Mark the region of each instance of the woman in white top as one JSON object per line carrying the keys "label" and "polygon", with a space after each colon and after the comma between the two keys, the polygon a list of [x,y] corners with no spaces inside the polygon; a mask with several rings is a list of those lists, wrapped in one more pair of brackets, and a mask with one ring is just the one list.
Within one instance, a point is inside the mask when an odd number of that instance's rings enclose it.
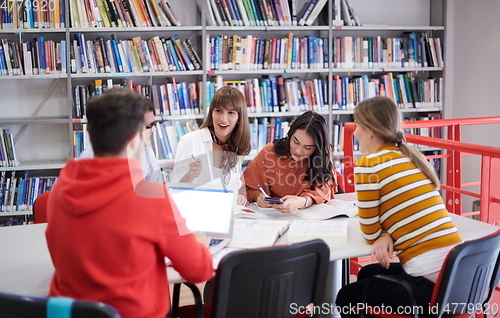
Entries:
{"label": "woman in white top", "polygon": [[[230,86],[223,86],[214,95],[210,107],[208,115],[199,130],[188,133],[181,138],[177,147],[173,173],[170,181],[200,184],[216,183],[233,188],[245,189],[240,179],[241,175],[241,167],[244,156],[250,152],[251,147],[246,100],[243,94],[237,88]],[[245,196],[241,194],[238,197],[238,204],[244,205],[248,204]]]}

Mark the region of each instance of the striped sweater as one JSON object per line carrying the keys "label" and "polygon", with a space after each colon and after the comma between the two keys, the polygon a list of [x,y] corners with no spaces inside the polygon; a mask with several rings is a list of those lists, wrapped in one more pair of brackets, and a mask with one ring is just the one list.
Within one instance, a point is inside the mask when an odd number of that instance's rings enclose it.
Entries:
{"label": "striped sweater", "polygon": [[375,153],[361,157],[356,163],[354,171],[359,208],[360,226],[366,241],[370,244],[374,243],[381,233],[388,232],[394,241],[394,249],[398,254],[401,265],[413,258],[428,251],[460,243],[462,239],[450,217],[441,197],[428,178],[393,144],[385,144]]}

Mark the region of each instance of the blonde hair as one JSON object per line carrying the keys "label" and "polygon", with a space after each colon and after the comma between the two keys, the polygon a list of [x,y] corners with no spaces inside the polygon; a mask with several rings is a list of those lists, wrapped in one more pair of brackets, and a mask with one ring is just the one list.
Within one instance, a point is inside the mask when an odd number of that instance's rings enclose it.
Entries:
{"label": "blonde hair", "polygon": [[247,112],[247,106],[245,97],[241,91],[235,87],[231,86],[225,86],[217,90],[212,99],[208,114],[200,128],[206,128],[213,129],[213,120],[212,116],[213,112],[216,108],[229,109],[233,109],[237,111],[239,117],[236,126],[232,132],[229,141],[230,150],[241,157],[249,154],[251,149],[249,124]]}
{"label": "blonde hair", "polygon": [[384,96],[377,96],[363,101],[354,109],[354,117],[356,124],[366,128],[385,143],[396,143],[402,153],[410,159],[430,180],[437,190],[440,185],[440,181],[433,168],[420,151],[413,147],[407,145],[405,141],[404,135],[401,129],[401,116],[398,108],[392,99]]}

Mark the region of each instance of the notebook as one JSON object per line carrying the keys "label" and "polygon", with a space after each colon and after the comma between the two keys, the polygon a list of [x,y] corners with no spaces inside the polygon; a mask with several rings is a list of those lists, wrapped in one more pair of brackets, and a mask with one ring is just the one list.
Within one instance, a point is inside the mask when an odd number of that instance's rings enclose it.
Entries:
{"label": "notebook", "polygon": [[231,240],[233,228],[233,208],[236,204],[237,197],[235,189],[216,185],[197,185],[182,183],[168,183],[169,193],[177,206],[181,215],[186,219],[186,224],[189,229],[194,232],[203,232],[212,238],[209,249],[213,255],[226,246]]}

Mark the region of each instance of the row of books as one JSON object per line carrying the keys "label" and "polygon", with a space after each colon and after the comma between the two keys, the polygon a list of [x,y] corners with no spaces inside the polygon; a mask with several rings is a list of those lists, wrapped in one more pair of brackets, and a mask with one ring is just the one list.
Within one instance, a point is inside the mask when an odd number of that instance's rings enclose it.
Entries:
{"label": "row of books", "polygon": [[208,83],[208,100],[211,100],[217,89],[225,85],[231,85],[239,88],[246,97],[248,112],[252,113],[273,112],[293,112],[310,110],[321,111],[328,111],[327,86],[326,80],[321,79],[317,79],[305,81],[296,77],[284,79],[283,76],[265,75],[260,79],[257,78],[240,81],[223,81],[222,76],[218,76],[216,82]]}
{"label": "row of books", "polygon": [[[83,150],[87,148],[90,144],[89,142],[88,135],[85,128],[85,130],[76,130],[72,132],[72,138],[73,152],[74,158],[78,158],[78,157]],[[86,129],[86,125],[82,125],[85,127]]]}
{"label": "row of books", "polygon": [[198,123],[194,120],[191,120],[186,122],[174,121],[169,121],[167,120],[157,125],[152,138],[154,150],[158,157],[158,159],[175,159],[177,144],[181,137],[187,133],[199,128],[198,127]]}
{"label": "row of books", "polygon": [[132,79],[123,80],[118,83],[113,83],[113,79],[101,80],[95,80],[93,84],[87,85],[76,85],[72,86],[72,100],[73,118],[78,119],[84,118],[86,113],[86,101],[92,96],[101,94],[107,89],[115,87],[122,87],[135,90],[149,98],[153,101],[156,115],[170,116],[191,115],[201,114],[200,101],[200,92],[201,82],[181,82],[177,83],[173,77],[167,77],[167,83],[162,84],[144,85],[133,83]]}
{"label": "row of books", "polygon": [[0,127],[0,167],[14,167],[20,165],[16,155],[13,138],[10,128],[6,127]]}
{"label": "row of books", "polygon": [[[117,40],[115,34],[111,35],[111,41],[99,36],[96,40],[85,40],[84,34],[78,32],[71,44],[70,51],[71,73],[134,73],[143,72],[200,70],[202,66],[201,60],[188,39],[181,40],[175,34],[170,38],[161,38],[156,36],[148,40],[143,40],[139,37],[135,37],[130,40]],[[224,35],[210,38],[210,70],[281,69],[328,69],[328,38],[320,38],[309,36],[303,38],[295,37],[290,32],[285,39],[254,37],[250,35],[246,37]],[[443,67],[442,52],[439,38],[418,37],[421,44],[416,52],[413,48],[417,38],[417,33],[409,33],[408,37],[383,39],[379,37],[371,38],[342,37],[333,39],[333,67],[338,68],[428,67],[437,66]],[[4,38],[0,47],[0,75],[27,75],[62,74],[66,73],[66,41],[55,42],[39,36],[32,42],[19,43]]]}
{"label": "row of books", "polygon": [[266,69],[320,69],[329,67],[329,50],[332,49],[332,67],[339,68],[429,67],[444,67],[440,38],[429,38],[425,32],[417,33],[416,32],[404,33],[400,38],[364,37],[334,37],[330,46],[328,37],[316,37],[311,35],[300,38],[289,32],[284,38],[268,38],[252,36],[224,35],[208,38],[208,45],[210,49],[209,64],[211,70],[243,70]]}
{"label": "row of books", "polygon": [[[70,51],[71,73],[134,73],[143,72],[199,70],[202,66],[200,58],[193,48],[189,39],[181,40],[175,35],[167,39],[156,36],[148,40],[143,40],[139,37],[135,37],[130,40],[117,40],[114,34],[109,41],[101,37],[93,40],[85,40],[83,33],[74,34],[75,39],[71,42]],[[66,74],[66,40],[57,41],[45,40],[45,36],[38,36],[31,42],[17,42],[6,39],[1,39],[0,50],[0,76],[25,75]]]}
{"label": "row of books", "polygon": [[44,36],[37,36],[30,42],[17,42],[6,39],[1,39],[0,52],[0,76],[23,75],[61,74],[66,74],[66,41],[62,40],[58,42],[50,40],[45,40]]}
{"label": "row of books", "polygon": [[254,156],[268,143],[276,139],[282,138],[286,136],[288,132],[290,126],[293,120],[286,120],[280,117],[272,117],[268,118],[264,117],[259,119],[255,118],[250,122],[251,144],[251,149],[250,156]]}
{"label": "row of books", "polygon": [[66,24],[65,7],[65,0],[19,0],[6,0],[0,3],[0,25],[1,29],[24,29],[43,28],[65,28]]}
{"label": "row of books", "polygon": [[[371,97],[380,95],[387,96],[394,100],[400,108],[437,108],[442,107],[443,92],[443,77],[423,79],[411,73],[389,73],[378,75],[346,76],[333,76],[331,83],[333,87],[332,92],[332,110],[351,110],[360,102]],[[320,111],[328,111],[328,95],[326,79],[319,78],[311,80],[302,80],[296,77],[286,78],[280,75],[263,75],[263,78],[255,78],[238,81],[224,81],[223,76],[217,76],[215,81],[206,83],[207,105],[210,103],[217,89],[226,85],[236,86],[245,96],[249,113],[277,112],[296,112],[309,110]],[[101,80],[95,80],[93,84],[87,85],[74,85],[72,89],[73,119],[85,118],[86,101],[90,96],[102,94],[104,90],[114,87],[126,87],[137,91],[151,99],[154,104],[156,115],[171,116],[202,114],[200,99],[202,82],[183,82],[177,83],[173,77],[166,77],[168,83],[148,85],[144,85],[133,83],[132,79],[121,80],[118,84],[113,79]]]}
{"label": "row of books", "polygon": [[156,36],[148,40],[142,40],[139,36],[128,40],[117,40],[114,34],[111,35],[111,40],[106,40],[102,37],[99,37],[94,40],[85,40],[84,33],[77,33],[73,41],[71,49],[71,73],[122,73],[183,71],[190,70],[200,70],[202,67],[202,63],[198,55],[191,44],[190,39],[181,40],[177,35],[167,38]]}
{"label": "row of books", "polygon": [[332,41],[333,59],[334,67],[341,68],[366,68],[405,67],[444,67],[443,54],[440,38],[431,38],[427,32],[403,32],[401,36],[396,38],[384,38],[380,36],[372,37],[335,37]]}
{"label": "row of books", "polygon": [[[349,1],[350,0],[334,0],[332,7],[332,26],[360,26],[362,25],[353,8]],[[328,10],[323,10],[323,14],[326,18],[324,20],[328,22]]]}
{"label": "row of books", "polygon": [[[434,169],[434,170],[439,178],[441,171],[441,159],[439,158],[431,158],[427,160],[429,161],[429,162]],[[440,155],[442,154],[441,151],[437,150],[430,150],[428,151],[422,151],[422,153],[426,156],[431,156]]]}
{"label": "row of books", "polygon": [[10,216],[0,216],[0,227],[10,226],[23,225],[32,224],[34,223],[33,218],[34,217],[29,217],[25,215],[12,215]]}
{"label": "row of books", "polygon": [[[443,128],[441,127],[426,127],[424,128],[420,128],[404,129],[405,133],[436,138],[442,138],[443,134]],[[436,120],[442,119],[442,114],[440,113],[432,113],[427,116],[423,116],[416,118],[404,118],[405,121]]]}
{"label": "row of books", "polygon": [[[70,24],[72,28],[111,27],[147,27],[180,26],[180,22],[174,11],[166,0],[94,0],[70,0]],[[66,1],[62,0],[49,0],[45,1],[31,0],[6,0],[0,3],[0,29],[9,29],[65,28],[67,21],[65,10]]]}
{"label": "row of books", "polygon": [[[347,77],[333,76],[332,83],[332,110],[346,110],[353,109],[360,102],[371,97],[381,95],[390,97],[397,103],[400,108],[438,108],[442,106],[443,92],[443,81],[442,77],[423,79],[410,72],[401,74],[389,73],[378,75],[346,76]],[[210,101],[216,90],[225,85],[231,85],[239,88],[246,97],[249,113],[276,112],[294,112],[310,110],[319,111],[328,111],[328,85],[327,80],[321,78],[305,81],[296,77],[286,78],[280,75],[265,75],[261,78],[256,78],[239,81],[224,81],[222,76],[217,76],[216,82],[209,82],[207,90],[208,101]]]}
{"label": "row of books", "polygon": [[298,5],[296,0],[203,0],[207,2],[208,12],[208,17],[207,24],[211,26],[297,26],[312,25],[327,2],[327,0],[310,0],[304,4],[301,10],[297,12]]}
{"label": "row of books", "polygon": [[155,27],[180,26],[181,23],[167,0],[75,0],[70,0],[70,8],[71,26],[75,28],[130,27]]}
{"label": "row of books", "polygon": [[58,177],[28,177],[28,172],[25,172],[23,176],[17,177],[14,171],[10,174],[3,170],[0,174],[0,217],[2,212],[27,211],[31,211],[34,202],[39,195],[52,189],[52,188]]}
{"label": "row of books", "polygon": [[334,109],[340,109],[345,110],[354,109],[357,104],[366,99],[379,95],[386,96],[394,100],[400,108],[438,108],[442,107],[444,86],[442,77],[423,79],[411,73],[388,73],[380,75],[367,75],[348,77],[333,76],[333,101]]}

